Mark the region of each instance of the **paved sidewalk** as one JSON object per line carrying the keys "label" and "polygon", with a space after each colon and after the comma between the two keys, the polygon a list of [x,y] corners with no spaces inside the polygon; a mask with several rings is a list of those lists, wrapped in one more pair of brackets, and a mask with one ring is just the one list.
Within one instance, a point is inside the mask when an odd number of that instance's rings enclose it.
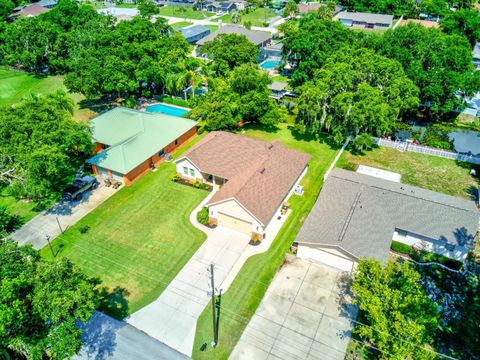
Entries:
{"label": "paved sidewalk", "polygon": [[138,360],[187,360],[186,356],[178,352],[155,339],[151,338],[134,327],[122,321],[116,320],[100,312],[95,312],[89,322],[81,326],[83,332],[82,337],[83,345],[79,353],[71,358],[74,360],[85,360],[89,359],[102,360],[112,359],[119,360],[129,360],[133,359]]}
{"label": "paved sidewalk", "polygon": [[275,277],[257,310],[248,324],[230,357],[231,360],[270,359],[297,360],[344,360],[346,349],[351,337],[352,321],[357,316],[357,308],[351,304],[351,295],[349,289],[349,275],[323,264],[309,261],[291,256],[287,256],[287,261]]}
{"label": "paved sidewalk", "polygon": [[11,234],[11,237],[21,245],[32,244],[35,249],[39,249],[47,245],[45,235],[49,235],[51,241],[61,233],[59,223],[64,232],[67,227],[73,225],[90,212],[115,193],[117,190],[105,186],[102,182],[96,190],[85,192],[80,200],[67,202],[62,201],[57,203],[49,209],[42,212],[25,224],[18,230]]}

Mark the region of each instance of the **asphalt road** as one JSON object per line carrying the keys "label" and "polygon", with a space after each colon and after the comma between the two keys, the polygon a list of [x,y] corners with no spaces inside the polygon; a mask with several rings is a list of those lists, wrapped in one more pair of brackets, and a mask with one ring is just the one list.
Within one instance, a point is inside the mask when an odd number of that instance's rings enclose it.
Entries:
{"label": "asphalt road", "polygon": [[79,354],[73,357],[74,360],[105,360],[109,359],[122,360],[160,360],[164,359],[173,360],[181,360],[188,359],[188,357],[180,353],[123,321],[119,321],[99,312],[96,311],[90,322],[82,326],[84,332],[82,337],[84,344]]}

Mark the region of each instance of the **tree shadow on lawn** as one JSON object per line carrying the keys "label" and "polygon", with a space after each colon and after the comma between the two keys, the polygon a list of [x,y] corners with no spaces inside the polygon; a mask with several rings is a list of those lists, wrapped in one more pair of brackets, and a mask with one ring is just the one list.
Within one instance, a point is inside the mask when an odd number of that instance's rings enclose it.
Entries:
{"label": "tree shadow on lawn", "polygon": [[343,146],[338,144],[333,140],[333,136],[331,134],[323,132],[307,133],[301,133],[292,125],[287,126],[295,140],[300,141],[307,141],[305,142],[316,141],[327,145],[334,150],[338,150]]}
{"label": "tree shadow on lawn", "polygon": [[78,102],[78,105],[80,109],[88,109],[94,112],[99,113],[109,110],[113,108],[118,104],[114,103],[114,99],[109,99],[102,98],[98,99],[84,99]]}
{"label": "tree shadow on lawn", "polygon": [[276,133],[280,130],[277,126],[273,125],[268,125],[253,123],[245,123],[245,124],[237,130],[242,131],[246,131],[250,130],[255,131],[261,131],[269,133]]}
{"label": "tree shadow on lawn", "polygon": [[99,289],[99,294],[100,300],[98,308],[101,311],[111,316],[116,319],[121,320],[127,316],[129,307],[126,297],[130,294],[127,289],[116,286],[112,291],[104,286]]}

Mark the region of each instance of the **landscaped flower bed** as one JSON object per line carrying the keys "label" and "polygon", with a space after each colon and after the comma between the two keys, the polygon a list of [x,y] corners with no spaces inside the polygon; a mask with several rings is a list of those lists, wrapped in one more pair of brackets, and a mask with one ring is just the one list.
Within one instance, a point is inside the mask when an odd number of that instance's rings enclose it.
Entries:
{"label": "landscaped flower bed", "polygon": [[199,181],[194,181],[183,178],[177,174],[174,174],[171,179],[172,181],[185,185],[204,190],[209,191],[210,191],[214,188],[210,185]]}

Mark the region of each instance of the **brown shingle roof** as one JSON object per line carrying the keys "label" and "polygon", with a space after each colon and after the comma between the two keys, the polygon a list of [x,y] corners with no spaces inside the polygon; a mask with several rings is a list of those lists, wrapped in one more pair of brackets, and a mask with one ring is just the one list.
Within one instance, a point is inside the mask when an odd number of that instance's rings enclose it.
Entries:
{"label": "brown shingle roof", "polygon": [[43,13],[48,12],[50,9],[44,7],[38,4],[34,3],[30,5],[29,5],[18,11],[9,15],[9,18],[14,18],[20,16],[25,16],[29,17],[36,16]]}
{"label": "brown shingle roof", "polygon": [[287,148],[279,142],[275,141],[271,143],[245,137],[226,132],[212,132],[183,155],[203,172],[227,179],[227,183],[213,196],[208,205],[234,198],[262,223],[266,226],[285,197],[305,168],[310,157],[308,154]]}

